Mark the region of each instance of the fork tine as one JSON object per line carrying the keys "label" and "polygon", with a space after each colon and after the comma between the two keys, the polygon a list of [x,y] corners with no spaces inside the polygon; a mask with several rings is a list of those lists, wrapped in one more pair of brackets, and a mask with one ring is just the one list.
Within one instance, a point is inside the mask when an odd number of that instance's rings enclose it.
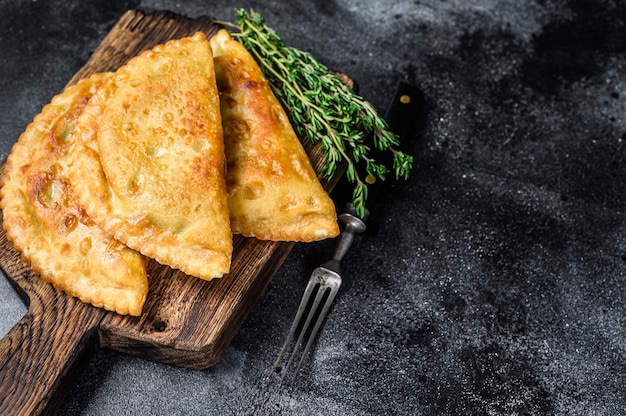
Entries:
{"label": "fork tine", "polygon": [[314,290],[316,282],[309,280],[307,286],[303,295],[295,317],[293,321],[289,332],[286,338],[282,348],[270,372],[270,374],[274,372],[280,363],[282,359],[284,354],[289,346],[294,337],[296,331],[300,323],[300,321],[308,303],[312,291]]}
{"label": "fork tine", "polygon": [[293,346],[287,362],[282,371],[281,383],[285,379],[307,337],[306,344],[297,364],[292,381],[295,381],[306,356],[320,328],[341,285],[341,277],[335,271],[322,267],[315,268],[307,285],[295,318],[291,326],[289,333],[274,365],[272,371],[276,370],[297,333],[298,337]]}
{"label": "fork tine", "polygon": [[[296,378],[303,363],[304,359],[308,352],[324,319],[327,314],[330,307],[337,293],[339,288],[340,282],[337,286],[328,288],[325,292],[329,290],[330,292],[323,305],[323,307],[315,323],[315,325],[309,336],[307,343],[299,361],[293,376],[293,381]],[[308,329],[308,322],[306,326]]]}
{"label": "fork tine", "polygon": [[[327,285],[316,275],[317,279],[311,279],[310,284],[317,289],[314,300],[312,304],[300,333],[284,371],[282,379],[284,379],[296,356],[301,345],[303,345],[304,338],[308,333],[308,339],[304,350],[301,355],[296,369],[293,375],[293,382],[296,378],[305,357],[328,310],[336,292],[335,288]],[[313,317],[315,320],[313,330],[309,331],[312,325]],[[319,311],[320,305],[323,302],[321,311]],[[325,295],[330,291],[329,296]]]}
{"label": "fork tine", "polygon": [[[323,295],[325,292],[324,288],[316,281],[312,279],[308,284],[311,288],[311,290],[307,290],[308,294],[311,295],[314,290],[315,292],[315,297],[312,305],[307,314],[305,322],[300,331],[299,336],[293,348],[283,372],[281,380],[284,380],[291,366],[298,351],[310,324],[311,320],[315,313]],[[311,297],[312,296],[307,296],[307,304]]]}

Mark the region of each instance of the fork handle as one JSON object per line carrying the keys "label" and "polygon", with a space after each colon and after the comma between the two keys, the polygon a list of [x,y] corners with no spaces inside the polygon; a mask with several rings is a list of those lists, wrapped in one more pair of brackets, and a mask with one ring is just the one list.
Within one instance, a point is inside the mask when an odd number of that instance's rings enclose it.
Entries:
{"label": "fork handle", "polygon": [[[364,220],[355,215],[354,209],[351,204],[348,204],[348,210],[337,218],[341,225],[341,234],[339,239],[336,244],[333,254],[332,259],[338,264],[343,258],[352,244],[355,233],[361,233],[365,231],[366,227]],[[365,219],[367,217],[368,213],[366,209]]]}

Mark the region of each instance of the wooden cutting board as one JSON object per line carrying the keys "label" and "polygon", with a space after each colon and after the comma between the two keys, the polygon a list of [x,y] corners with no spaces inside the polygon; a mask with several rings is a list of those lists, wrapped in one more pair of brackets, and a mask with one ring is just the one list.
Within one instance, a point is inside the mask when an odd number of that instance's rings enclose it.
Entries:
{"label": "wooden cutting board", "polygon": [[[152,261],[148,267],[150,288],[143,315],[139,317],[122,316],[87,305],[58,291],[31,272],[2,231],[0,235],[0,267],[29,307],[27,314],[0,342],[0,415],[53,413],[62,401],[71,383],[71,374],[96,348],[103,347],[168,364],[202,370],[214,364],[228,345],[293,246],[287,242],[266,242],[235,236],[232,268],[228,276],[208,282],[192,277]],[[142,51],[171,39],[185,37],[201,30],[210,38],[220,27],[213,19],[206,17],[191,19],[168,12],[145,13],[128,10],[111,30],[86,64],[71,79],[70,84],[94,72],[114,70]],[[320,149],[303,143],[317,171],[321,170],[322,155]],[[323,182],[329,192],[335,183]]]}

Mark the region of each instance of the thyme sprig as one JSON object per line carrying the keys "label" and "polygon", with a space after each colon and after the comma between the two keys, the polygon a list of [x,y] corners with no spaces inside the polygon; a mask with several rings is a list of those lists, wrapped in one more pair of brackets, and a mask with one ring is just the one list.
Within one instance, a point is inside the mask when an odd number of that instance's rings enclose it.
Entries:
{"label": "thyme sprig", "polygon": [[[266,24],[263,16],[257,12],[240,9],[237,13],[238,33],[232,33],[256,59],[275,94],[287,112],[297,134],[315,143],[320,142],[324,157],[323,178],[328,179],[333,177],[340,162],[346,161],[345,175],[349,182],[354,183],[352,202],[358,215],[363,218],[365,211],[365,202],[368,196],[368,184],[374,183],[378,179],[384,181],[390,171],[389,167],[370,156],[371,147],[365,141],[371,135],[372,145],[380,150],[392,152],[395,178],[408,178],[414,158],[398,150],[399,138],[391,132],[385,120],[379,116],[375,108],[351,89],[342,79],[316,60],[311,54],[286,45],[278,34]],[[357,168],[358,163],[365,164],[366,177],[362,178]]]}

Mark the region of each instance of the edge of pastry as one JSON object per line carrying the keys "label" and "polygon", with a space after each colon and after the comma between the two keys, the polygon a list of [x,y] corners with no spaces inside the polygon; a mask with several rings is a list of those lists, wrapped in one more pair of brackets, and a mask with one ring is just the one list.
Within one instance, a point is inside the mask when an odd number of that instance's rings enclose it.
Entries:
{"label": "edge of pastry", "polygon": [[80,206],[67,177],[67,156],[73,125],[90,97],[112,74],[97,74],[77,83],[55,97],[29,125],[14,146],[4,167],[0,191],[0,207],[3,212],[3,227],[6,231],[7,237],[21,253],[23,258],[42,279],[53,284],[57,288],[87,303],[122,314],[140,315],[148,290],[145,259],[138,253],[117,242],[97,227]]}

